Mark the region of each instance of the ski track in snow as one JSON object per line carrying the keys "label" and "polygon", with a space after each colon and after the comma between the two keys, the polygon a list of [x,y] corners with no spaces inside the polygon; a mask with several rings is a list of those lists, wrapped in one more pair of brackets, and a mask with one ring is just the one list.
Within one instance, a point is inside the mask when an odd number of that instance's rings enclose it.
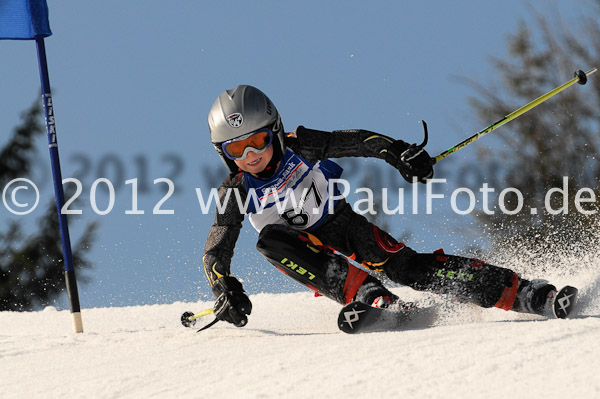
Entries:
{"label": "ski track in snow", "polygon": [[[551,320],[494,309],[482,309],[450,302],[437,326],[427,329],[354,335],[346,335],[337,329],[336,322],[339,305],[324,298],[314,298],[309,293],[259,294],[251,296],[254,307],[248,326],[239,329],[221,322],[201,333],[182,327],[178,319],[183,311],[199,311],[212,305],[206,302],[115,308],[83,309],[84,334],[72,334],[69,312],[50,308],[37,312],[0,312],[0,385],[3,398],[43,398],[76,397],[99,398],[308,398],[366,398],[387,397],[410,398],[538,398],[559,397],[600,398],[600,382],[596,374],[600,368],[600,318],[597,305],[589,301],[594,290],[597,298],[597,284],[590,289],[576,319]],[[395,288],[399,294],[417,301],[431,300],[431,296],[402,288]]]}

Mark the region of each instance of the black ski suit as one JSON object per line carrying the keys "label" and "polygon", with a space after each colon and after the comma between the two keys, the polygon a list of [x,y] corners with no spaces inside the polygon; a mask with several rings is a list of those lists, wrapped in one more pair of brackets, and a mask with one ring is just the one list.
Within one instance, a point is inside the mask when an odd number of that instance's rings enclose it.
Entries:
{"label": "black ski suit", "polygon": [[[266,225],[260,232],[257,248],[274,266],[309,288],[342,304],[355,300],[371,304],[376,297],[386,295],[396,299],[375,277],[349,263],[345,257],[335,254],[334,250],[372,270],[383,271],[393,281],[420,290],[452,294],[458,299],[485,307],[495,306],[508,310],[512,308],[516,298],[520,278],[511,270],[487,264],[480,260],[448,255],[442,253],[420,254],[401,243],[357,213],[342,199],[337,204],[333,213],[311,233],[296,230],[284,223]],[[327,132],[300,127],[286,137],[285,146],[310,162],[343,157],[371,157],[386,159],[386,150],[392,145],[409,148],[407,143],[365,130],[351,130]],[[245,215],[231,195],[223,213],[217,213],[207,239],[203,260],[205,272],[212,287],[217,279],[230,274],[230,264],[234,249]],[[238,189],[243,196],[246,192],[242,171],[228,176],[219,188],[220,202],[224,201],[227,189]]]}

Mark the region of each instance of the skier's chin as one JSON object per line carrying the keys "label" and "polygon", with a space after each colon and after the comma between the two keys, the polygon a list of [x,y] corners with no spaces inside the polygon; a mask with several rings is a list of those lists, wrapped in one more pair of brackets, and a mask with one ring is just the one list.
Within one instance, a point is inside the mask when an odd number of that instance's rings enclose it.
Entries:
{"label": "skier's chin", "polygon": [[265,166],[264,157],[260,157],[258,158],[245,164],[245,168],[244,168],[247,172],[254,173],[259,173],[264,170]]}

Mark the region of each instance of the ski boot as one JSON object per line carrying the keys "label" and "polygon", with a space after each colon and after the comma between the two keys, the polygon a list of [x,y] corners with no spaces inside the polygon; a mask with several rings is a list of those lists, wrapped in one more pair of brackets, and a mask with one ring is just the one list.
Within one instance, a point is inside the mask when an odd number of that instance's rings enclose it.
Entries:
{"label": "ski boot", "polygon": [[532,281],[524,280],[520,281],[516,299],[514,304],[512,310],[519,312],[535,314],[550,318],[567,318],[572,311],[574,306],[577,293],[577,289],[573,287],[568,286],[558,291],[555,286],[551,284],[546,280],[541,279],[531,280]]}

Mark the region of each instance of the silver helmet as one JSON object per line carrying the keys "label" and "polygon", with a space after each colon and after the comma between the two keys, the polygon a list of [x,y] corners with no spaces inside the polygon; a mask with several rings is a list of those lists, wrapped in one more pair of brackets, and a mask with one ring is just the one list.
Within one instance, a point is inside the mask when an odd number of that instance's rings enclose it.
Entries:
{"label": "silver helmet", "polygon": [[247,85],[240,85],[233,89],[227,90],[220,94],[210,109],[208,119],[211,141],[222,160],[232,173],[238,170],[234,162],[225,156],[221,147],[222,143],[266,127],[270,128],[273,134],[273,145],[277,146],[282,151],[275,151],[279,154],[284,153],[284,131],[280,116],[276,108],[267,96],[257,88]]}

